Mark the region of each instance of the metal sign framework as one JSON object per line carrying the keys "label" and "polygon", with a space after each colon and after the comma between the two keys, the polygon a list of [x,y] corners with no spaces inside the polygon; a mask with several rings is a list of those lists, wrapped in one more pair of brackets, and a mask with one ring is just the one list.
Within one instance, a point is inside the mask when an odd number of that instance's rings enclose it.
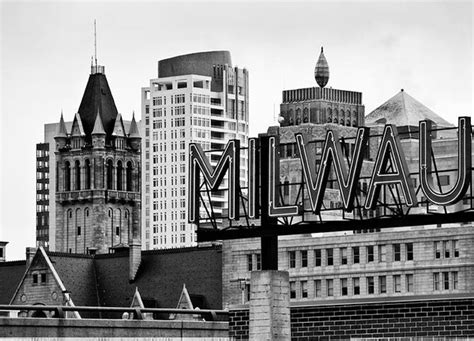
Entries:
{"label": "metal sign framework", "polygon": [[[268,238],[276,243],[275,238],[280,235],[284,235],[338,231],[373,229],[396,227],[453,223],[464,223],[474,221],[474,202],[472,180],[474,174],[471,162],[471,142],[472,128],[469,120],[465,120],[467,135],[464,141],[464,148],[468,143],[467,156],[459,152],[458,163],[451,162],[448,168],[442,168],[438,164],[434,154],[431,142],[424,134],[459,129],[455,128],[432,129],[429,121],[421,121],[419,130],[397,134],[401,137],[406,134],[415,134],[422,144],[429,141],[427,145],[422,146],[427,153],[420,155],[420,163],[431,159],[431,163],[416,171],[409,172],[409,179],[417,179],[416,185],[410,184],[410,188],[403,188],[403,184],[395,182],[379,186],[380,192],[370,206],[364,203],[374,190],[374,174],[366,172],[357,177],[351,204],[332,202],[328,206],[327,193],[339,194],[340,179],[350,179],[357,160],[356,154],[359,150],[356,141],[353,155],[344,152],[344,167],[350,166],[344,177],[336,174],[342,165],[331,166],[327,164],[328,159],[322,155],[322,162],[316,165],[317,173],[329,172],[319,203],[320,207],[315,215],[315,201],[311,199],[309,176],[304,172],[305,164],[309,171],[310,161],[302,165],[301,179],[295,182],[271,185],[270,178],[279,180],[279,168],[271,170],[271,163],[280,165],[278,136],[261,135],[258,139],[251,139],[247,148],[250,159],[249,171],[255,171],[257,180],[251,181],[247,187],[238,187],[238,193],[234,193],[235,197],[240,203],[240,212],[232,212],[231,218],[215,211],[212,204],[211,193],[226,194],[231,186],[215,190],[214,185],[222,180],[224,169],[220,170],[219,179],[210,185],[208,179],[199,180],[194,189],[199,193],[198,216],[196,220],[198,241],[207,241],[257,237]],[[464,196],[455,202],[442,199],[450,205],[436,205],[425,196],[427,184],[420,180],[420,172],[433,179],[431,186],[436,187],[438,197],[447,197],[455,188],[443,192],[441,177],[451,173],[460,180],[463,168],[469,170],[468,181],[464,185]],[[392,176],[405,167],[395,157],[387,157],[382,160],[378,158],[374,161],[364,160],[365,167],[373,168],[378,167],[383,175]],[[284,162],[303,162],[304,146],[309,150],[312,144],[328,144],[329,138],[305,143],[297,134],[296,138],[300,159],[281,160]],[[280,202],[273,203],[275,208],[284,210],[280,217],[269,214],[268,203],[272,203],[272,198]],[[370,135],[363,131],[352,139],[356,140],[365,133],[368,146],[371,139],[385,139],[385,135]],[[388,155],[393,153],[398,138],[387,143]],[[230,182],[238,177],[239,165],[236,161],[237,167],[230,171]],[[234,157],[227,147],[224,152],[213,150],[205,153],[218,152],[228,158]],[[346,146],[350,139],[341,139],[338,145]],[[292,207],[292,211],[285,215],[284,208]],[[248,198],[252,190],[257,194],[254,198]],[[325,146],[324,151],[336,150]],[[256,154],[256,158],[250,158],[252,151]],[[460,117],[459,133],[463,125]],[[255,204],[249,205],[249,200],[255,200]],[[248,212],[256,206],[257,212]],[[332,161],[339,159],[333,155]],[[462,165],[468,159],[468,164]]]}

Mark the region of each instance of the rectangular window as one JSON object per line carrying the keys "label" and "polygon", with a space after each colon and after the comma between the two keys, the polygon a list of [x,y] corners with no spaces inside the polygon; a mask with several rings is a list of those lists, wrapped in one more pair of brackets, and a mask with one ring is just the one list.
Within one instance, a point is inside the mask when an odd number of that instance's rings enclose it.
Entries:
{"label": "rectangular window", "polygon": [[301,286],[301,297],[303,298],[307,298],[308,296],[308,294],[307,281],[302,281],[300,282]]}
{"label": "rectangular window", "polygon": [[308,265],[308,255],[307,250],[302,250],[301,253],[301,267],[307,267]]}
{"label": "rectangular window", "polygon": [[77,235],[80,236],[81,234],[81,226],[78,226],[77,229]]}
{"label": "rectangular window", "polygon": [[433,273],[433,290],[436,291],[440,290],[440,284],[439,273]]}
{"label": "rectangular window", "polygon": [[414,275],[412,274],[407,274],[406,277],[406,292],[413,292],[414,288]]}
{"label": "rectangular window", "polygon": [[327,262],[326,265],[328,266],[332,266],[333,264],[333,249],[326,249]]}
{"label": "rectangular window", "polygon": [[46,283],[47,274],[46,273],[42,273],[41,276],[41,283]]}
{"label": "rectangular window", "polygon": [[315,297],[321,297],[321,280],[316,280],[314,281],[315,291]]}
{"label": "rectangular window", "polygon": [[343,265],[347,264],[347,248],[340,248],[341,265]]}
{"label": "rectangular window", "polygon": [[446,258],[450,258],[450,242],[448,241],[443,241],[444,257]]}
{"label": "rectangular window", "polygon": [[354,278],[352,279],[353,287],[353,295],[360,295],[360,279],[358,278]]}
{"label": "rectangular window", "polygon": [[261,270],[261,254],[256,254],[256,270]]}
{"label": "rectangular window", "polygon": [[406,260],[408,261],[412,261],[414,259],[413,254],[413,243],[407,243],[405,244],[406,248]]}
{"label": "rectangular window", "polygon": [[378,246],[379,256],[379,262],[386,262],[386,245],[380,245]]}
{"label": "rectangular window", "polygon": [[458,289],[458,273],[457,271],[455,272],[451,272],[452,282],[452,289],[454,290]]}
{"label": "rectangular window", "polygon": [[328,279],[326,280],[327,292],[327,296],[333,296],[333,279]]}
{"label": "rectangular window", "polygon": [[321,266],[322,263],[321,258],[321,251],[320,249],[316,249],[315,251],[314,249],[315,261],[315,266]]}
{"label": "rectangular window", "polygon": [[374,262],[374,247],[372,246],[368,246],[366,247],[367,253],[367,263]]}
{"label": "rectangular window", "polygon": [[290,283],[290,299],[292,299],[296,298],[296,282],[292,281]]}
{"label": "rectangular window", "polygon": [[393,257],[394,261],[401,261],[401,244],[393,244]]}
{"label": "rectangular window", "polygon": [[353,263],[356,264],[360,263],[360,252],[359,247],[354,247],[352,248],[353,254]]}
{"label": "rectangular window", "polygon": [[443,286],[444,290],[449,290],[449,272],[443,272]]}
{"label": "rectangular window", "polygon": [[253,270],[252,255],[253,254],[248,254],[247,257],[247,265],[248,271],[252,271]]}
{"label": "rectangular window", "polygon": [[120,227],[118,226],[116,226],[116,230],[115,233],[118,237],[120,234]]}
{"label": "rectangular window", "polygon": [[348,294],[348,282],[347,278],[342,278],[340,284],[341,282],[341,295],[343,296],[347,296]]}
{"label": "rectangular window", "polygon": [[37,284],[38,282],[38,274],[33,274],[33,284]]}
{"label": "rectangular window", "polygon": [[394,292],[397,293],[401,292],[401,275],[395,275],[393,276]]}
{"label": "rectangular window", "polygon": [[386,276],[379,276],[379,293],[381,293],[382,294],[387,292],[386,285]]}
{"label": "rectangular window", "polygon": [[441,242],[439,241],[435,241],[434,244],[434,248],[435,258],[437,259],[441,258]]}
{"label": "rectangular window", "polygon": [[456,240],[453,240],[452,243],[453,252],[453,256],[457,258],[458,256],[459,258],[459,254],[458,243]]}
{"label": "rectangular window", "polygon": [[374,277],[370,276],[371,277],[367,277],[367,293],[370,294],[374,294]]}
{"label": "rectangular window", "polygon": [[296,266],[296,252],[294,251],[290,251],[288,252],[289,258],[289,268],[295,268]]}

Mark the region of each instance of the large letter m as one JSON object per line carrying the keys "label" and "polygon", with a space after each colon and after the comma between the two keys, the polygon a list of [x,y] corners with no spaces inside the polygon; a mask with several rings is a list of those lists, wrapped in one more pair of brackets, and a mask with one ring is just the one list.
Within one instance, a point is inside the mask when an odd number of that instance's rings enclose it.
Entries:
{"label": "large letter m", "polygon": [[217,190],[223,179],[228,168],[229,171],[228,182],[228,215],[229,219],[238,219],[239,209],[239,203],[238,196],[240,192],[240,183],[239,179],[240,171],[240,140],[230,140],[227,144],[216,166],[212,167],[208,159],[199,144],[194,143],[190,143],[189,148],[189,189],[188,196],[189,200],[188,205],[188,222],[197,224],[199,221],[199,208],[201,180],[201,174],[203,175],[205,183],[210,187],[211,191]]}

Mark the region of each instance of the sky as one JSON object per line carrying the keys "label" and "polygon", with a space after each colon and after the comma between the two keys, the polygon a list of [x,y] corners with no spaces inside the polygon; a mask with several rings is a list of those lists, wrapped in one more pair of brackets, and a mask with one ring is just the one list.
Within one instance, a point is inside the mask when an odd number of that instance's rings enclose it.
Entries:
{"label": "sky", "polygon": [[0,241],[9,241],[6,254],[7,260],[24,259],[25,247],[35,245],[35,144],[44,141],[44,124],[58,122],[62,110],[66,120],[71,121],[79,106],[89,75],[91,57],[94,53],[93,22],[97,19],[97,62],[104,67],[118,111],[129,121],[133,111],[141,117],[140,89],[157,77],[157,61],[182,54],[212,50],[227,50],[231,52],[233,65],[248,68],[250,95],[250,136],[256,136],[277,122],[282,90],[317,86],[314,79],[314,68],[322,45],[330,68],[329,87],[362,92],[366,115],[403,89],[440,116],[453,123],[462,115],[471,116],[474,107],[473,82],[473,2],[443,1],[343,1],[277,1],[230,1],[208,2],[201,1],[89,2],[0,1],[0,71]]}

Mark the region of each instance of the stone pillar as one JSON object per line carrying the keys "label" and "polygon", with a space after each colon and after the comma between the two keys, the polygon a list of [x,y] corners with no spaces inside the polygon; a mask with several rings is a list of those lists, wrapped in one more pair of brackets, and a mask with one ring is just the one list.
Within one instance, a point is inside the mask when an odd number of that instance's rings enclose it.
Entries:
{"label": "stone pillar", "polygon": [[269,270],[263,270],[261,271],[255,271],[251,273],[250,287],[251,293],[250,297],[249,340],[290,340],[291,336],[290,319],[289,279],[289,273],[285,271]]}

